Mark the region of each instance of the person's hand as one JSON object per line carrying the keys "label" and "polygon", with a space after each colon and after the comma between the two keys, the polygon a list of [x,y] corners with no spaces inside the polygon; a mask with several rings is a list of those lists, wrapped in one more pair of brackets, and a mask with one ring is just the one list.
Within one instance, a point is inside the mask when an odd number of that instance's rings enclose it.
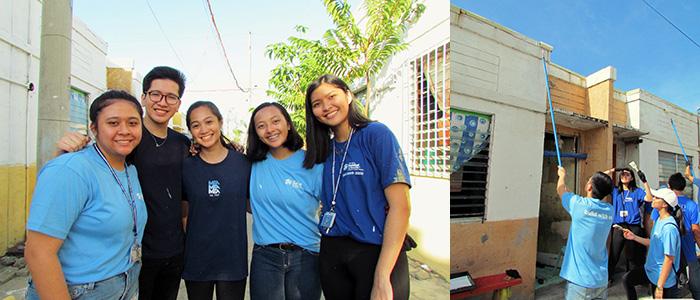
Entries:
{"label": "person's hand", "polygon": [[637,237],[634,233],[627,229],[623,229],[623,235],[625,239],[631,240],[635,240],[636,236]]}
{"label": "person's hand", "polygon": [[236,151],[242,154],[244,154],[244,152],[245,150],[243,145],[233,141],[231,141],[231,145],[234,149]]}
{"label": "person's hand", "polygon": [[647,180],[644,173],[640,170],[639,171],[638,169],[637,174],[639,178],[643,183],[647,183]]}
{"label": "person's hand", "polygon": [[690,164],[687,164],[685,170],[684,175],[685,173],[685,176],[689,178],[690,176],[691,178],[690,168]]}
{"label": "person's hand", "polygon": [[67,132],[64,136],[60,138],[56,145],[58,153],[73,152],[78,151],[82,149],[87,145],[90,140],[89,136],[76,132]]}
{"label": "person's hand", "polygon": [[654,299],[663,299],[663,287],[661,287],[657,286],[654,293],[655,295]]}
{"label": "person's hand", "polygon": [[566,171],[564,167],[558,166],[558,170],[557,172],[559,177],[563,177],[566,176]]}
{"label": "person's hand", "polygon": [[199,150],[200,149],[198,144],[196,142],[192,141],[189,151],[191,156],[196,156],[198,154]]}
{"label": "person's hand", "polygon": [[393,300],[393,291],[389,277],[384,279],[380,280],[375,279],[372,289],[370,300]]}

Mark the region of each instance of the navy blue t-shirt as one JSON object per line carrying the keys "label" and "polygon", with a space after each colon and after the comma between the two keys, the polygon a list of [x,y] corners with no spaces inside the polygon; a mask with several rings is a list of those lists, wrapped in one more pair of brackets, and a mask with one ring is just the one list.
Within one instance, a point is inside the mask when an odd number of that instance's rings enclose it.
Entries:
{"label": "navy blue t-shirt", "polygon": [[613,188],[612,195],[612,203],[614,207],[614,211],[613,224],[619,224],[623,223],[640,225],[641,221],[640,210],[645,202],[645,191],[641,188],[636,188],[633,190],[623,190],[621,191],[617,188]]}
{"label": "navy blue t-shirt", "polygon": [[234,281],[246,279],[247,273],[247,242],[246,219],[246,202],[248,196],[251,165],[243,155],[233,150],[229,150],[228,154],[222,162],[215,164],[210,164],[204,161],[198,156],[187,158],[183,163],[183,183],[184,199],[188,201],[189,207],[185,244],[185,265],[182,278],[186,280],[201,281]]}
{"label": "navy blue t-shirt", "polygon": [[[333,236],[348,236],[360,242],[378,245],[382,244],[388,203],[383,190],[393,183],[404,183],[410,186],[410,176],[400,147],[396,138],[386,125],[376,122],[371,122],[367,126],[356,131],[351,137],[349,147],[348,141],[341,143],[331,141],[335,146],[335,176],[337,181],[340,172],[342,173],[337,194],[335,210],[336,214],[335,224],[328,233],[319,225],[322,235]],[[332,180],[333,164],[333,153],[330,153],[324,164],[322,190],[322,213],[327,212],[331,206],[333,184]],[[348,147],[347,156],[343,165],[340,165],[347,145]]]}

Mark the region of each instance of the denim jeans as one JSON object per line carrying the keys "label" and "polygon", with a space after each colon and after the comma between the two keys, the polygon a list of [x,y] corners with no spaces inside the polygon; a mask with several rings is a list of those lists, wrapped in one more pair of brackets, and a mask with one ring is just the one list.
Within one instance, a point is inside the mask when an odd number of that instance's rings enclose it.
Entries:
{"label": "denim jeans", "polygon": [[696,259],[694,260],[688,260],[689,280],[688,287],[692,294],[694,299],[700,299],[700,262]]}
{"label": "denim jeans", "polygon": [[283,250],[278,248],[255,245],[253,249],[250,274],[250,296],[252,300],[273,299],[283,299],[290,300],[299,299],[307,300],[320,299],[321,289],[319,273],[318,254],[304,249],[290,250]]}
{"label": "denim jeans", "polygon": [[607,299],[607,286],[596,288],[587,288],[567,281],[566,287],[565,300],[584,300],[603,299]]}
{"label": "denim jeans", "polygon": [[[68,291],[71,299],[88,300],[96,300],[111,299],[128,300],[137,299],[138,295],[138,280],[141,264],[136,263],[126,272],[114,276],[104,280],[90,283],[80,284],[68,285]],[[26,300],[40,300],[39,296],[35,288],[33,283],[30,278],[26,296]]]}

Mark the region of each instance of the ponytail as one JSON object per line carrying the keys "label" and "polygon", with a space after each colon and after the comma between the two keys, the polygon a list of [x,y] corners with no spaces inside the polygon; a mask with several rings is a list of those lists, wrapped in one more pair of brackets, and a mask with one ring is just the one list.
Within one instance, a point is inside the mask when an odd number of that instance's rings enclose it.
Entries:
{"label": "ponytail", "polygon": [[675,209],[669,206],[667,209],[670,214],[674,219],[676,222],[680,236],[683,236],[686,232],[687,228],[685,228],[685,227],[682,208],[680,206],[676,206]]}

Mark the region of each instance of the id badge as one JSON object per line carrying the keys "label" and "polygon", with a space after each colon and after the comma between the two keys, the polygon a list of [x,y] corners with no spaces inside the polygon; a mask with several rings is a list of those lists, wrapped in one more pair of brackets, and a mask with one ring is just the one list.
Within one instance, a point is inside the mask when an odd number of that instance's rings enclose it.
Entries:
{"label": "id badge", "polygon": [[321,221],[321,227],[325,229],[326,233],[328,233],[334,224],[336,213],[333,211],[329,211],[325,213],[324,214]]}
{"label": "id badge", "polygon": [[130,251],[130,259],[132,263],[140,262],[142,254],[142,249],[140,245],[136,244],[133,244]]}
{"label": "id badge", "polygon": [[624,210],[623,210],[619,212],[620,217],[624,217],[623,218],[628,216],[628,212]]}

